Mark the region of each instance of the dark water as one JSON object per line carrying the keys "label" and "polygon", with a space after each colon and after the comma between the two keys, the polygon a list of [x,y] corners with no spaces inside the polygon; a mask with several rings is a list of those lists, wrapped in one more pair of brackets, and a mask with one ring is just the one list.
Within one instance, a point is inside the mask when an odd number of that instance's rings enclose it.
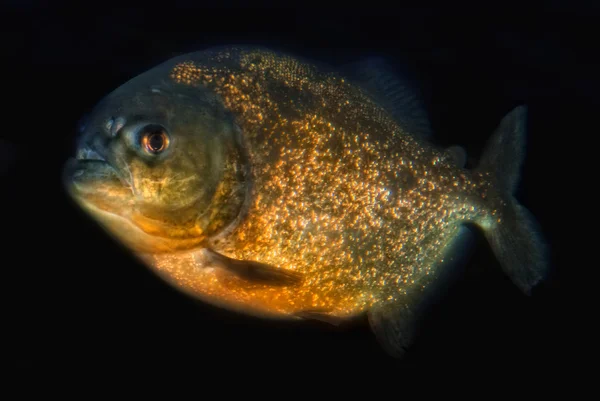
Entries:
{"label": "dark water", "polygon": [[[595,49],[597,9],[569,7],[550,1],[543,7],[491,7],[461,10],[437,7],[370,9],[300,7],[293,9],[249,9],[179,4],[177,9],[126,8],[100,3],[88,9],[13,2],[3,14],[3,113],[1,137],[17,145],[18,154],[2,171],[4,277],[1,282],[7,297],[4,316],[9,369],[23,373],[49,375],[183,368],[191,372],[209,371],[253,378],[256,371],[264,384],[270,372],[316,365],[332,371],[348,367],[358,372],[391,371],[417,366],[469,371],[487,371],[503,367],[560,372],[568,370],[567,360],[582,355],[573,347],[581,340],[585,320],[576,319],[570,293],[574,287],[574,270],[580,263],[574,245],[581,247],[586,235],[573,229],[573,222],[587,219],[594,205],[590,184],[579,184],[585,160],[581,148],[589,147],[597,129],[598,58]],[[553,275],[528,299],[504,276],[486,243],[481,240],[465,272],[424,322],[423,333],[404,361],[391,360],[383,353],[366,325],[343,330],[316,323],[276,324],[240,316],[194,302],[166,285],[104,234],[91,220],[75,209],[60,188],[60,170],[65,159],[72,154],[77,120],[101,97],[126,80],[175,55],[225,43],[260,43],[333,64],[356,60],[366,55],[383,55],[392,63],[411,62],[425,90],[427,103],[439,143],[463,145],[474,159],[502,116],[521,102],[529,105],[528,151],[518,197],[537,217],[552,247]],[[311,381],[312,368],[307,368],[300,382]]]}

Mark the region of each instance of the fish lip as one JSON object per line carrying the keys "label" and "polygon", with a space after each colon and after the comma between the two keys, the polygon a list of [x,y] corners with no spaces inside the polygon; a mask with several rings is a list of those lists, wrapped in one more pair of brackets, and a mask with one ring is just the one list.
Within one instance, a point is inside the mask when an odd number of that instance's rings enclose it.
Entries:
{"label": "fish lip", "polygon": [[105,157],[102,156],[102,155],[92,148],[87,146],[77,150],[75,158],[77,160],[97,160],[107,162]]}
{"label": "fish lip", "polygon": [[[101,162],[106,163],[107,166],[111,168],[115,175],[121,182],[123,185],[133,191],[133,184],[134,183],[130,182],[130,177],[123,174],[112,164],[108,158],[104,156],[102,152],[98,151],[96,147],[92,146],[94,145],[89,143],[84,146],[78,148],[73,159],[75,163],[96,162]],[[78,175],[74,175],[72,177],[74,178]],[[79,176],[82,173],[78,173]]]}
{"label": "fish lip", "polygon": [[102,156],[98,153],[88,148],[84,148],[83,150],[78,150],[76,156],[68,159],[63,170],[63,182],[70,187],[75,183],[75,179],[85,173],[86,166],[97,163],[104,165],[110,169],[110,173],[114,175],[121,183],[126,188],[132,189],[132,186],[125,177],[120,174],[117,169]]}

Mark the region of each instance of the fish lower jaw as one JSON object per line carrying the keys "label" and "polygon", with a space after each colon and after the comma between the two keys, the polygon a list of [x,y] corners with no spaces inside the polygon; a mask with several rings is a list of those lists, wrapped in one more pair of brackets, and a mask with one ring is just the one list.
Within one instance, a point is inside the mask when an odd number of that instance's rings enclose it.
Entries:
{"label": "fish lower jaw", "polygon": [[196,248],[201,239],[174,239],[153,235],[146,232],[133,222],[129,214],[119,214],[101,208],[83,199],[76,199],[82,209],[96,221],[109,235],[123,244],[131,251],[136,254],[142,253],[151,254],[165,254],[179,252]]}

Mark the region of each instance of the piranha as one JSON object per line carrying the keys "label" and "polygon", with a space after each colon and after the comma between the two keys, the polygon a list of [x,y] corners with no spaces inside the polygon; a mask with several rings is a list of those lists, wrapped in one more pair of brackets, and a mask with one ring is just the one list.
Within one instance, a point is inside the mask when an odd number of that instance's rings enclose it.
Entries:
{"label": "piranha", "polygon": [[517,106],[500,121],[475,168],[465,168],[466,154],[459,146],[443,148],[432,143],[431,127],[422,100],[407,79],[397,76],[386,62],[374,57],[335,69],[266,48],[226,46],[175,57],[126,82],[100,101],[82,125],[76,155],[65,164],[64,181],[67,192],[108,234],[131,250],[140,260],[175,288],[204,302],[264,319],[313,319],[338,324],[365,316],[382,347],[392,356],[401,357],[414,342],[424,307],[444,287],[445,277],[469,247],[473,233],[482,232],[507,276],[527,295],[548,274],[548,249],[533,215],[514,198],[524,154],[527,106]]}

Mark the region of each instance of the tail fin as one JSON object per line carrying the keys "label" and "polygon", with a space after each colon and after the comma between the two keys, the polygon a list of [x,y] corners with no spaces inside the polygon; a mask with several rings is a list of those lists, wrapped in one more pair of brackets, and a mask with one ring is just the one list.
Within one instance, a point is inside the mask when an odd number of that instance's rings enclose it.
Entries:
{"label": "tail fin", "polygon": [[518,287],[526,294],[530,294],[532,288],[546,276],[549,268],[548,250],[534,216],[514,198],[513,194],[517,187],[521,168],[524,158],[527,110],[526,106],[519,106],[504,117],[496,131],[490,139],[484,152],[478,170],[491,173],[494,178],[504,200],[508,204],[501,222],[496,221],[490,226],[484,228],[485,235],[493,251],[505,272]]}

